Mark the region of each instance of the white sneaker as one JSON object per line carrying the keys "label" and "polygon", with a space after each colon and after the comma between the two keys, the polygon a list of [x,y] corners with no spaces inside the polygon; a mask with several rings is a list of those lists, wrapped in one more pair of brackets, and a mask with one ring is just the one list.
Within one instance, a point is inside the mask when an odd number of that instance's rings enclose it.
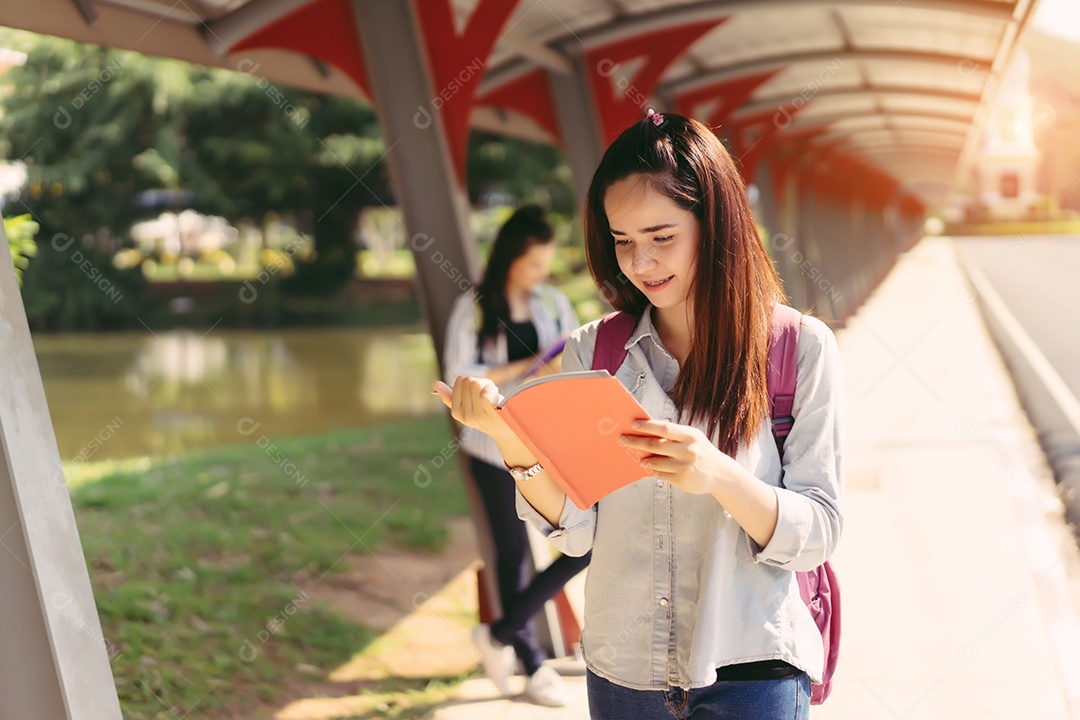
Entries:
{"label": "white sneaker", "polygon": [[490,627],[484,623],[472,628],[472,638],[481,656],[482,665],[486,676],[492,681],[503,696],[510,696],[509,680],[515,659],[515,654],[512,647],[501,644],[491,636]]}
{"label": "white sneaker", "polygon": [[542,665],[526,682],[524,693],[525,698],[536,704],[552,707],[561,707],[567,705],[569,689],[555,670],[547,665]]}

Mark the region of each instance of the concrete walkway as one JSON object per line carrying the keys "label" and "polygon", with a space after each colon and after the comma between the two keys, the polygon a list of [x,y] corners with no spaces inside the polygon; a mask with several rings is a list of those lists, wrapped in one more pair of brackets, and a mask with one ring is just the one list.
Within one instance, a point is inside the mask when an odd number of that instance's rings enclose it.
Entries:
{"label": "concrete walkway", "polygon": [[[834,560],[843,588],[844,631],[841,661],[832,698],[810,713],[815,720],[973,720],[981,718],[1080,719],[1080,556],[1061,518],[1061,503],[1007,375],[959,269],[951,240],[931,237],[901,258],[894,271],[838,336],[845,365],[848,427],[846,522],[844,539]],[[555,711],[509,700],[490,700],[492,689],[485,679],[465,683],[459,701],[434,711],[433,720],[588,718],[583,678],[567,678],[575,685],[573,706]]]}

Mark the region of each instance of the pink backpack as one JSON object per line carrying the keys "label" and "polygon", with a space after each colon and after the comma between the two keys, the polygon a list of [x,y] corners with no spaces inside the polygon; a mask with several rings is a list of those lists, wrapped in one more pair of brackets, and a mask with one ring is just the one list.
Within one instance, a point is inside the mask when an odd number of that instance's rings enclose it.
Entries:
{"label": "pink backpack", "polygon": [[[773,314],[768,365],[767,384],[774,437],[782,459],[784,439],[790,432],[795,420],[792,414],[797,378],[798,335],[801,323],[801,313],[790,307],[777,304]],[[800,593],[819,629],[823,641],[825,658],[822,684],[812,684],[811,704],[821,704],[829,696],[838,658],[841,629],[839,584],[830,562],[826,562],[813,570],[796,573]],[[592,369],[606,369],[612,376],[622,364],[627,353],[625,346],[637,324],[638,318],[627,313],[615,312],[602,319],[599,325]]]}

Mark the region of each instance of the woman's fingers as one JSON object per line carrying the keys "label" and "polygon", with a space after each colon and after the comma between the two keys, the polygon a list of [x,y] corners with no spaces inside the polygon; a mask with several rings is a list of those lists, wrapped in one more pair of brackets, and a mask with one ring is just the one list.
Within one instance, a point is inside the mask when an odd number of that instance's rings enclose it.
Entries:
{"label": "woman's fingers", "polygon": [[664,438],[656,437],[633,435],[622,435],[619,442],[622,446],[640,450],[657,455],[670,456],[677,448],[677,443],[671,441]]}
{"label": "woman's fingers", "polygon": [[459,378],[458,382],[462,384],[461,406],[461,410],[463,417],[468,418],[474,422],[477,418],[474,397],[476,395],[474,386],[470,378]]}
{"label": "woman's fingers", "polygon": [[452,392],[452,415],[454,419],[465,424],[468,424],[465,419],[464,410],[464,399],[466,395],[465,377],[458,377],[454,384]]}
{"label": "woman's fingers", "polygon": [[655,420],[639,420],[634,423],[632,427],[635,432],[646,434],[674,441],[686,441],[692,439],[691,432],[695,429],[680,424]]}
{"label": "woman's fingers", "polygon": [[[482,385],[479,396],[483,401],[494,407],[499,402],[499,396],[498,389],[493,383],[486,383]],[[485,406],[484,411],[488,410]]]}
{"label": "woman's fingers", "polygon": [[453,388],[441,383],[436,383],[436,389],[444,403],[451,408],[451,414],[454,419],[468,426],[480,429],[479,425],[486,422],[490,423],[493,407],[499,400],[498,387],[488,379],[461,376],[456,379]]}
{"label": "woman's fingers", "polygon": [[639,462],[649,470],[659,473],[663,472],[670,473],[677,472],[684,468],[692,459],[690,447],[688,443],[656,437],[629,435],[622,435],[619,441],[621,445],[646,453]]}
{"label": "woman's fingers", "polygon": [[451,387],[442,381],[437,381],[433,383],[434,391],[446,407],[451,408],[453,407],[453,402],[452,395],[453,391]]}
{"label": "woman's fingers", "polygon": [[656,474],[666,473],[667,474],[672,474],[684,469],[684,462],[670,457],[655,455],[643,458],[641,461],[642,466]]}

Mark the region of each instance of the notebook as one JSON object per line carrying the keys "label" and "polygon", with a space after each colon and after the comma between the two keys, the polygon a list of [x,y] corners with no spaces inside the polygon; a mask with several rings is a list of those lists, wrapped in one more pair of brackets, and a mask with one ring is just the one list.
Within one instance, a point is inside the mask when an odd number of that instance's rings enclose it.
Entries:
{"label": "notebook", "polygon": [[563,373],[538,379],[518,386],[497,405],[507,424],[576,506],[585,510],[611,492],[650,475],[638,462],[648,453],[619,445],[617,441],[622,434],[632,434],[631,422],[651,418],[622,384],[605,370]]}

